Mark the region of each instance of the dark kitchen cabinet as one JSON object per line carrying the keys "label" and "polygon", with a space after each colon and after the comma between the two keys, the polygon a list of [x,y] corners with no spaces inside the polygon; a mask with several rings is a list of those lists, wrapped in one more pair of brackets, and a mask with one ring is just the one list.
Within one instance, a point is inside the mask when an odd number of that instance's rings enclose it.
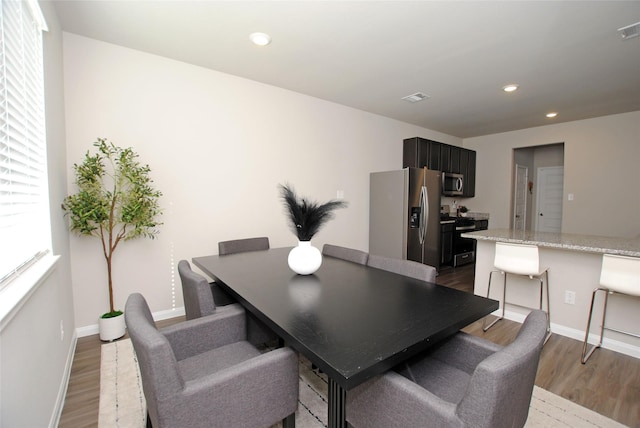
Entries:
{"label": "dark kitchen cabinet", "polygon": [[476,151],[474,151],[418,137],[403,140],[403,168],[410,167],[420,168],[427,167],[428,169],[446,172],[463,174],[464,178],[463,197],[471,197],[475,196]]}
{"label": "dark kitchen cabinet", "polygon": [[426,167],[431,170],[442,171],[441,164],[441,148],[444,144],[437,142],[417,137],[408,139],[404,139],[403,154],[403,168],[410,167],[421,168]]}
{"label": "dark kitchen cabinet", "polygon": [[470,197],[475,197],[475,187],[476,165],[476,152],[472,150],[466,150],[468,155],[467,164],[467,171],[465,174],[464,186],[463,191],[463,196]]}
{"label": "dark kitchen cabinet", "polygon": [[426,164],[427,168],[433,170],[442,171],[441,162],[441,149],[444,144],[437,142],[433,141],[429,141],[429,152],[428,163]]}
{"label": "dark kitchen cabinet", "polygon": [[460,157],[463,150],[459,147],[455,146],[450,146],[450,153],[449,172],[454,173],[461,173],[461,159]]}
{"label": "dark kitchen cabinet", "polygon": [[451,172],[450,167],[451,148],[452,146],[445,144],[441,144],[440,151],[440,171],[447,172]]}
{"label": "dark kitchen cabinet", "polygon": [[456,171],[451,171],[453,172],[457,172],[461,174],[466,178],[468,174],[468,168],[469,150],[464,149],[460,149],[459,151],[458,158],[458,170]]}
{"label": "dark kitchen cabinet", "polygon": [[444,224],[441,224],[441,265],[451,265],[453,260],[453,240],[455,225],[454,223],[448,223]]}
{"label": "dark kitchen cabinet", "polygon": [[411,167],[420,168],[428,165],[429,155],[429,140],[424,139],[417,137],[414,138],[406,139],[405,138],[403,148],[403,168]]}

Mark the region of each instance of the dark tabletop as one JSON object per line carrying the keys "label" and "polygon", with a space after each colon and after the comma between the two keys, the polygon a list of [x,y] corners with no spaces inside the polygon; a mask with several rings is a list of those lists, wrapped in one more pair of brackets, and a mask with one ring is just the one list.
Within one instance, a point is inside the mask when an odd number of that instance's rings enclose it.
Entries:
{"label": "dark tabletop", "polygon": [[288,269],[287,258],[290,248],[277,248],[268,250],[221,256],[194,257],[193,263],[230,291],[244,306],[276,332],[290,346],[302,353],[342,387],[347,390],[388,369],[456,332],[467,325],[498,309],[498,302],[468,293],[335,258],[324,256],[322,266],[314,275],[301,276]]}

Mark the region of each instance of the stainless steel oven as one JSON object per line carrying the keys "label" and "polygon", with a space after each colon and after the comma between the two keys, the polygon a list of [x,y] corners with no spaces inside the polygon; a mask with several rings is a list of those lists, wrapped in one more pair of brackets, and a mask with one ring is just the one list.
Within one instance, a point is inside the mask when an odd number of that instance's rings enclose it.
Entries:
{"label": "stainless steel oven", "polygon": [[453,239],[453,250],[454,254],[453,259],[453,265],[454,267],[476,262],[475,261],[476,253],[476,245],[477,241],[474,239],[462,237],[462,234],[478,230],[486,230],[488,227],[488,220],[477,220],[473,218],[458,217],[456,220],[455,229]]}

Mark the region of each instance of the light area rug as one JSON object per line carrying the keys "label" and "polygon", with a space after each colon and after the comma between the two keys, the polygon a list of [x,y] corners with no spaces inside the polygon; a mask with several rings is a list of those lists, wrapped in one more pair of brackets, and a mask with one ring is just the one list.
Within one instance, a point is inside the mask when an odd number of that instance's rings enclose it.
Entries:
{"label": "light area rug", "polygon": [[101,350],[100,382],[99,417],[99,427],[106,428],[121,428],[146,427],[146,404],[143,392],[140,372],[138,362],[130,339],[126,339],[102,345]]}
{"label": "light area rug", "polygon": [[[146,426],[146,407],[137,359],[129,338],[101,346],[101,374],[99,416],[99,428],[121,427],[126,428],[142,428]],[[616,428],[625,426],[608,418],[536,386],[534,390],[526,428],[561,428],[565,427],[578,428]],[[296,412],[296,428],[316,428],[327,427],[327,383],[326,376],[311,369],[310,362],[301,356],[299,378],[300,384],[298,408]],[[277,424],[274,428],[281,426]]]}

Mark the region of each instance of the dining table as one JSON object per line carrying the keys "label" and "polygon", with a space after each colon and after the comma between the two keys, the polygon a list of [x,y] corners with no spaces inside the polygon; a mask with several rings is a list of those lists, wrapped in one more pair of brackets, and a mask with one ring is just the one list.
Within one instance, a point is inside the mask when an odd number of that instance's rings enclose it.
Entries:
{"label": "dining table", "polygon": [[324,255],[320,268],[312,275],[299,275],[290,270],[287,261],[291,247],[223,255],[212,255],[192,258],[193,263],[229,293],[250,312],[281,338],[282,342],[300,353],[328,377],[328,424],[330,428],[346,427],[346,395],[349,390],[419,354],[440,341],[457,333],[460,329],[498,309],[497,301],[433,283],[423,281],[387,271]]}

